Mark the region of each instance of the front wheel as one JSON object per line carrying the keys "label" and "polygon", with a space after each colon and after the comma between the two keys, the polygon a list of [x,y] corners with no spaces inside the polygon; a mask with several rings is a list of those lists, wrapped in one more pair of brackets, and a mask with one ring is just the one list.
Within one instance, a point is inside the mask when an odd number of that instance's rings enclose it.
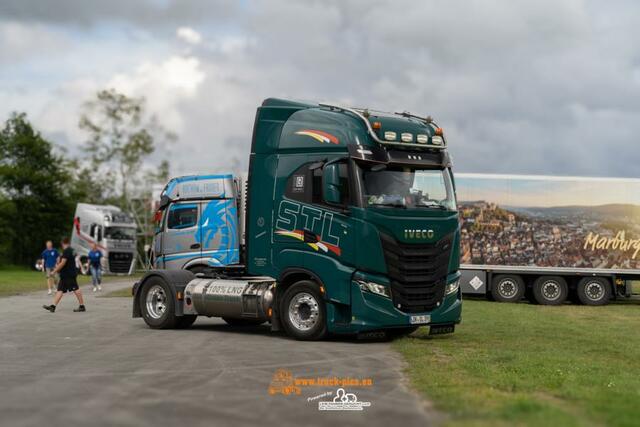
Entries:
{"label": "front wheel", "polygon": [[151,277],[145,282],[141,291],[140,300],[140,308],[143,319],[149,327],[156,329],[166,329],[175,328],[178,323],[178,318],[175,314],[175,299],[170,287],[164,280],[158,277]]}
{"label": "front wheel", "polygon": [[286,290],[282,298],[280,308],[280,314],[283,327],[289,336],[299,340],[319,340],[323,338],[327,335],[326,317],[326,309],[325,304],[317,284],[308,280],[304,280],[295,283]]}

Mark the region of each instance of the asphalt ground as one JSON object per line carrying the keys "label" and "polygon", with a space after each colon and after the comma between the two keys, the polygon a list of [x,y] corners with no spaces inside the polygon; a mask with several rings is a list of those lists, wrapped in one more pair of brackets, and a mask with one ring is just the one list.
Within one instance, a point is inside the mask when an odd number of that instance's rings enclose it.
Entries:
{"label": "asphalt ground", "polygon": [[[94,294],[84,287],[87,313],[71,312],[78,305],[73,295],[67,293],[54,314],[40,308],[51,301],[45,291],[0,299],[0,425],[7,426],[114,426],[248,426],[329,426],[423,426],[437,424],[441,418],[428,405],[409,390],[401,372],[405,364],[386,342],[364,342],[351,339],[335,339],[319,342],[300,342],[270,332],[268,325],[257,327],[232,327],[215,318],[199,318],[189,330],[151,330],[142,319],[131,318],[131,300],[127,298],[110,298]],[[340,387],[335,381],[360,381],[342,388],[359,402],[345,405],[332,403]],[[115,289],[132,286],[130,281],[107,283],[103,294]],[[292,379],[316,380],[325,384],[291,386]],[[360,406],[363,410],[343,410]]]}

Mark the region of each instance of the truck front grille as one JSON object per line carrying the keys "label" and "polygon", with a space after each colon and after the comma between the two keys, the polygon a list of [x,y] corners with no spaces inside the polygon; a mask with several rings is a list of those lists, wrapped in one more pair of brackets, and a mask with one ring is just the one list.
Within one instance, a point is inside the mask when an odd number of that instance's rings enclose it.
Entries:
{"label": "truck front grille", "polygon": [[452,245],[453,234],[449,234],[436,243],[424,244],[413,244],[402,243],[387,234],[380,233],[382,247],[384,252],[388,273],[390,279],[393,303],[399,310],[409,313],[429,311],[437,307],[439,303],[443,300]]}
{"label": "truck front grille", "polygon": [[113,273],[129,273],[131,266],[133,258],[133,254],[124,252],[109,252],[108,256],[109,266],[109,271]]}

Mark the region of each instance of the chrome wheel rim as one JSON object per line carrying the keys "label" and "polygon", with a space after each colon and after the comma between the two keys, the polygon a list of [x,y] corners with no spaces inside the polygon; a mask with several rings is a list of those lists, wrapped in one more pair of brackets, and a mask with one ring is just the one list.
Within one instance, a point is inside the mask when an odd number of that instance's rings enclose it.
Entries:
{"label": "chrome wheel rim", "polygon": [[167,307],[167,297],[163,288],[158,285],[154,285],[149,290],[146,296],[146,306],[147,312],[149,316],[155,319],[159,319],[163,316],[166,311]]}
{"label": "chrome wheel rim", "polygon": [[295,295],[290,301],[288,309],[288,316],[291,323],[295,328],[301,331],[307,331],[313,328],[319,321],[320,309],[318,301],[309,293],[303,292]]}
{"label": "chrome wheel rim", "polygon": [[605,290],[602,284],[594,281],[595,282],[590,282],[586,284],[585,289],[585,294],[588,299],[592,301],[599,301],[604,296]]}
{"label": "chrome wheel rim", "polygon": [[518,286],[513,280],[509,279],[505,279],[500,282],[498,287],[501,295],[506,298],[510,298],[514,297],[517,293]]}
{"label": "chrome wheel rim", "polygon": [[557,282],[553,281],[547,281],[542,284],[541,291],[542,294],[547,300],[552,301],[557,300],[561,294],[561,290],[560,286]]}

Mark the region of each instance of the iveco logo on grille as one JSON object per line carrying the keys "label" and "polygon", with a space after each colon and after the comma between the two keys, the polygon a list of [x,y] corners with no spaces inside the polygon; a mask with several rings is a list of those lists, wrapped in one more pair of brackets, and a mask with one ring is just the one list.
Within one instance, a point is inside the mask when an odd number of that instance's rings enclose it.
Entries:
{"label": "iveco logo on grille", "polygon": [[434,231],[430,229],[404,229],[404,235],[405,239],[432,239],[434,236]]}

